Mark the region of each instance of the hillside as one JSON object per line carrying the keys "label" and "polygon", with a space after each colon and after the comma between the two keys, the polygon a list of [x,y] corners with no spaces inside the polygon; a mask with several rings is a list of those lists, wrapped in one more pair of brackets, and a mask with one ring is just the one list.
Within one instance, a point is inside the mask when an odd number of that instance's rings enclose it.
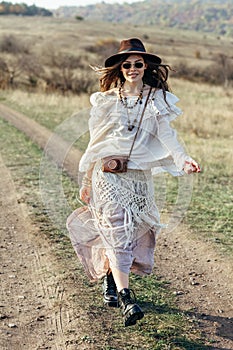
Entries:
{"label": "hillside", "polygon": [[76,17],[96,21],[104,21],[118,23],[127,23],[135,25],[139,24],[152,25],[159,25],[163,27],[174,27],[180,29],[191,30],[216,33],[218,35],[222,35],[233,36],[233,0],[147,0],[143,1],[130,4],[126,3],[122,4],[108,4],[104,2],[93,5],[89,5],[80,7],[61,7],[54,11],[55,17]]}

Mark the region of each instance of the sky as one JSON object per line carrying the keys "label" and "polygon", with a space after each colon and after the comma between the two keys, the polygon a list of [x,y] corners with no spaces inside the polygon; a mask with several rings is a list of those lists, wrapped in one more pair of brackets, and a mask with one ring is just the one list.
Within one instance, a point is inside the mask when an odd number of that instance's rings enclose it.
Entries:
{"label": "sky", "polygon": [[[11,1],[9,2],[16,3],[25,3],[28,5],[32,5],[34,4],[39,7],[43,7],[49,9],[55,9],[61,6],[84,6],[86,5],[100,3],[104,1],[102,0],[20,0],[16,1]],[[130,3],[139,1],[141,0],[104,0],[105,3],[118,3],[120,4],[125,2]]]}

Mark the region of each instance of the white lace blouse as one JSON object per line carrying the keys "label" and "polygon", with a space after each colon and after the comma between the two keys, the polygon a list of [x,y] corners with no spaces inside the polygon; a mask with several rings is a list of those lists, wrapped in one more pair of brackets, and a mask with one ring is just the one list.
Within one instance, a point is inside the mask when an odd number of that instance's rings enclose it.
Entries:
{"label": "white lace blouse", "polygon": [[[175,176],[183,174],[183,168],[186,161],[193,160],[185,153],[184,149],[178,141],[175,130],[170,126],[170,122],[182,113],[180,109],[175,105],[179,99],[172,93],[166,91],[166,97],[167,103],[165,102],[162,90],[156,90],[151,96],[148,102],[140,129],[128,165],[128,169],[136,169],[147,170],[152,169],[153,175],[165,170]],[[101,92],[97,92],[91,95],[90,101],[92,105],[89,122],[90,140],[87,148],[80,161],[79,168],[79,172],[85,172],[90,168],[91,164],[103,157],[113,155],[128,155],[131,146],[137,129],[137,125],[141,116],[146,97],[144,96],[142,105],[138,104],[134,106],[138,97],[127,97],[128,102],[134,107],[130,109],[125,108],[119,99],[116,95],[108,95]],[[135,125],[132,131],[128,131],[128,122]]]}

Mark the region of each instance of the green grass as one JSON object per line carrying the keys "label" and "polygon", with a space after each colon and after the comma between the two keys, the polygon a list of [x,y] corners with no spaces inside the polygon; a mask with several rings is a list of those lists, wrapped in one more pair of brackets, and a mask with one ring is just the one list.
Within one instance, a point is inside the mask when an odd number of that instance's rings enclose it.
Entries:
{"label": "green grass", "polygon": [[[136,349],[140,350],[147,349],[153,350],[174,349],[209,349],[204,344],[201,335],[197,330],[197,320],[176,307],[174,298],[166,281],[160,280],[154,275],[142,278],[131,275],[131,284],[138,297],[138,301],[145,311],[146,317],[135,327],[123,328],[119,310],[106,311],[102,304],[101,288],[99,284],[92,285],[88,281],[80,265],[77,260],[66,233],[62,227],[58,227],[50,220],[46,209],[41,201],[39,187],[39,170],[42,153],[31,141],[13,127],[0,119],[0,143],[2,155],[7,166],[11,169],[19,196],[19,201],[26,203],[30,211],[32,220],[54,247],[54,252],[60,260],[65,283],[69,283],[68,276],[72,273],[74,279],[78,284],[70,298],[75,303],[81,307],[85,303],[88,316],[90,311],[95,320],[94,324],[90,324],[89,331],[84,332],[81,328],[77,341],[78,344],[85,343],[96,343],[96,349]],[[77,206],[76,196],[78,191],[77,186],[63,173],[62,182],[65,194],[68,199],[70,208]],[[65,213],[59,207],[57,214],[65,222]],[[108,324],[103,329],[103,314],[108,320]],[[79,290],[85,290],[85,295],[80,299]]]}
{"label": "green grass", "polygon": [[[233,176],[232,161],[233,153],[232,130],[232,102],[233,90],[204,84],[198,84],[187,82],[180,80],[173,80],[173,88],[176,93],[181,99],[179,105],[183,111],[183,115],[174,122],[175,127],[184,141],[190,155],[201,164],[202,172],[194,175],[194,183],[191,202],[187,212],[184,218],[184,222],[189,225],[192,236],[200,240],[206,240],[212,243],[215,248],[220,252],[228,255],[232,259],[233,245],[233,234],[232,230],[233,224]],[[168,210],[171,209],[177,195],[177,180],[169,176],[167,193],[168,197]]]}
{"label": "green grass", "polygon": [[[232,180],[229,176],[221,176],[222,169],[214,174],[203,174],[193,175],[197,178],[195,178],[191,201],[187,211],[184,217],[184,223],[190,226],[190,234],[198,239],[203,239],[212,243],[215,248],[220,252],[228,255],[228,257],[232,258],[233,246],[233,235],[232,231],[233,223],[233,203]],[[167,205],[164,211],[166,214],[172,211],[177,197],[177,191],[178,187],[177,183],[177,179],[171,177],[167,177]]]}

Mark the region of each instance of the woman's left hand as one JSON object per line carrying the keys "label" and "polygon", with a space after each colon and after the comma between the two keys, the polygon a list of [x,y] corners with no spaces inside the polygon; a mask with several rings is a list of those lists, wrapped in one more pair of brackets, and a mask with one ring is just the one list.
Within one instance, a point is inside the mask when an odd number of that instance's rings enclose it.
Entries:
{"label": "woman's left hand", "polygon": [[80,190],[80,196],[81,200],[87,204],[89,204],[91,195],[91,187],[89,186],[82,186]]}
{"label": "woman's left hand", "polygon": [[199,164],[194,160],[190,161],[192,162],[186,161],[185,160],[185,164],[183,169],[186,174],[190,174],[194,172],[198,172],[197,173],[201,172],[201,170]]}

